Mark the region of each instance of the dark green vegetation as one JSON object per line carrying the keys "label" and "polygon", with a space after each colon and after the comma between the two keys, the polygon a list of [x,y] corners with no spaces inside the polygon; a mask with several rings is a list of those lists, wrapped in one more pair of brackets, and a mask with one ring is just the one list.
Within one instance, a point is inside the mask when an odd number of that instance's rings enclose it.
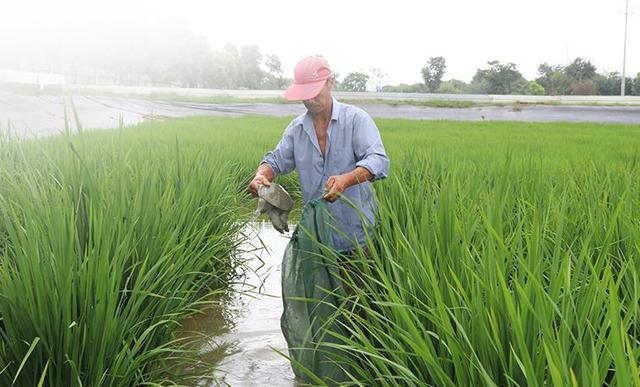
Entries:
{"label": "dark green vegetation", "polygon": [[[358,310],[343,308],[336,313],[344,328],[336,346],[351,355],[335,359],[353,371],[354,384],[465,386],[611,385],[620,386],[640,385],[640,127],[612,125],[377,120],[392,162],[390,179],[376,183],[381,220],[371,247],[374,260],[364,267],[365,286],[355,287]],[[252,205],[244,189],[262,155],[276,144],[289,119],[206,117],[145,124],[134,128],[23,142],[2,141],[0,156],[0,385],[14,385],[124,386],[177,381],[178,368],[166,359],[191,356],[173,335],[178,321],[191,312],[208,293],[226,287],[239,263],[234,258],[238,230]],[[278,178],[293,195],[299,194],[295,175]]]}

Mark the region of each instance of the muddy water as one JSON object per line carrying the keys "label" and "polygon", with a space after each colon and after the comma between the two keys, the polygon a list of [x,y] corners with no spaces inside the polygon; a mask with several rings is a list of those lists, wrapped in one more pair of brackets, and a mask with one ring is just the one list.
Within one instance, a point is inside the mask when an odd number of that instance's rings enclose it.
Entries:
{"label": "muddy water", "polygon": [[218,307],[209,309],[203,314],[191,319],[188,323],[188,329],[196,331],[209,337],[200,348],[202,358],[206,361],[219,364],[214,375],[216,383],[206,385],[223,386],[297,386],[288,360],[276,352],[272,348],[287,353],[287,346],[280,328],[280,317],[282,313],[281,284],[281,264],[283,252],[291,234],[280,235],[269,223],[252,223],[242,231],[251,237],[249,243],[242,246],[243,256],[251,270],[244,281],[235,285],[233,294]]}

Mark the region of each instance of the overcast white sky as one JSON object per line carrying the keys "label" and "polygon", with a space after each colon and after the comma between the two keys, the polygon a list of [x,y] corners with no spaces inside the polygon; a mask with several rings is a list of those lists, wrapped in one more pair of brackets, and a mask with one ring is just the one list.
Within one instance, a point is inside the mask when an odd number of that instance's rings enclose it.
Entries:
{"label": "overcast white sky", "polygon": [[[624,27],[624,0],[493,0],[421,1],[399,0],[384,2],[353,0],[297,1],[293,0],[271,1],[241,0],[215,1],[192,0],[172,1],[135,1],[131,0],[85,1],[68,0],[52,1],[19,1],[0,0],[0,42],[5,45],[37,47],[45,42],[45,50],[64,50],[69,41],[79,43],[88,50],[96,34],[116,33],[123,35],[138,28],[155,29],[160,25],[171,23],[185,23],[197,34],[205,35],[213,48],[218,48],[229,42],[239,45],[258,44],[263,54],[275,53],[281,58],[287,76],[291,76],[293,66],[299,58],[312,54],[323,54],[342,76],[352,71],[366,71],[376,66],[388,74],[387,83],[420,82],[420,70],[430,56],[444,56],[448,62],[445,79],[456,78],[469,82],[478,67],[486,67],[486,61],[495,59],[505,62],[514,62],[527,79],[536,78],[539,63],[566,64],[578,56],[590,59],[600,71],[621,71]],[[627,76],[640,73],[640,0],[630,0],[630,8],[627,50]]]}

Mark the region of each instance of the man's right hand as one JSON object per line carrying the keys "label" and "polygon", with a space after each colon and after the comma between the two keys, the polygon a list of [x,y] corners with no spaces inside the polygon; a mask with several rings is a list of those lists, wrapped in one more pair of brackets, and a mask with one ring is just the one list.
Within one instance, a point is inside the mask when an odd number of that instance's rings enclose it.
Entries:
{"label": "man's right hand", "polygon": [[252,195],[257,196],[258,196],[258,188],[261,184],[267,187],[269,187],[271,184],[269,180],[265,175],[259,173],[258,172],[250,183],[248,188]]}

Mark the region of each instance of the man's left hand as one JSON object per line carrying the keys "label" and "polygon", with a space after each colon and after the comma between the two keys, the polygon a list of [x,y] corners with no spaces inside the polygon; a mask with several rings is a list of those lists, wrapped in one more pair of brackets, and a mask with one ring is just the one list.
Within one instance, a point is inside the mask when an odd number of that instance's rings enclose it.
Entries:
{"label": "man's left hand", "polygon": [[350,177],[346,174],[338,175],[330,176],[327,181],[325,187],[325,194],[323,195],[323,199],[331,203],[335,202],[349,186]]}

